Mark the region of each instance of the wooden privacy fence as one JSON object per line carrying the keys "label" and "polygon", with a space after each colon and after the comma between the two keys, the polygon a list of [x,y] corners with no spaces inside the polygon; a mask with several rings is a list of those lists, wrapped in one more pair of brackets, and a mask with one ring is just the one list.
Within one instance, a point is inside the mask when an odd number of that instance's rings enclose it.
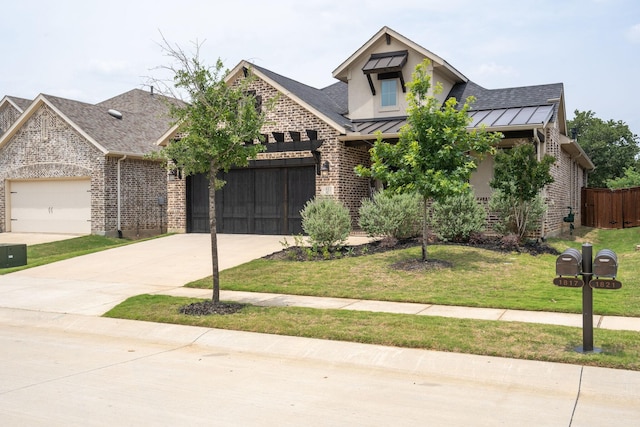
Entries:
{"label": "wooden privacy fence", "polygon": [[617,229],[635,227],[640,226],[640,187],[616,190],[593,188],[582,188],[582,218],[581,222],[583,226],[607,229]]}

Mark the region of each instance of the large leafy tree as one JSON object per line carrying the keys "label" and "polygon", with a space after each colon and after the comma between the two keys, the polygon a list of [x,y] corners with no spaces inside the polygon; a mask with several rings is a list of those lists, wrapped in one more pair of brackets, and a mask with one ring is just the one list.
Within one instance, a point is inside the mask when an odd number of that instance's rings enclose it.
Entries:
{"label": "large leafy tree", "polygon": [[595,112],[575,110],[575,118],[568,123],[569,127],[575,130],[578,142],[597,168],[589,175],[588,186],[593,187],[606,187],[607,180],[612,180],[624,176],[625,170],[630,167],[635,166],[637,162],[637,157],[640,151],[638,136],[632,133],[627,124],[622,121],[609,120],[605,121],[595,116]]}
{"label": "large leafy tree", "polygon": [[361,176],[381,180],[389,190],[398,193],[418,193],[422,199],[423,221],[422,260],[427,261],[428,215],[428,203],[430,199],[441,201],[450,196],[470,191],[469,179],[479,156],[490,151],[502,136],[498,133],[490,133],[483,130],[467,130],[470,120],[467,113],[474,98],[468,98],[459,109],[455,98],[450,98],[442,105],[434,95],[442,90],[440,84],[432,89],[429,68],[429,60],[425,61],[417,66],[409,83],[407,98],[409,105],[407,123],[401,130],[398,143],[386,142],[379,136],[371,150],[371,166],[368,168],[361,165],[356,168],[356,173]]}
{"label": "large leafy tree", "polygon": [[251,78],[250,72],[247,77],[228,84],[225,80],[229,72],[225,70],[222,61],[218,59],[214,67],[207,66],[200,58],[200,44],[195,44],[196,48],[194,53],[188,54],[179,47],[172,46],[164,40],[163,48],[167,56],[173,60],[173,64],[161,68],[168,70],[173,74],[172,83],[179,93],[186,94],[187,102],[172,106],[171,111],[180,127],[181,137],[161,150],[160,156],[164,158],[170,168],[181,170],[184,176],[205,173],[209,179],[209,216],[211,235],[211,247],[213,274],[213,291],[212,300],[214,304],[219,304],[219,269],[216,227],[216,190],[223,186],[225,182],[218,178],[219,171],[227,171],[233,166],[246,166],[250,158],[254,158],[264,146],[251,143],[260,137],[260,130],[264,121],[264,114],[256,108],[257,104],[255,97],[249,89]]}
{"label": "large leafy tree", "polygon": [[640,169],[637,167],[629,167],[624,170],[624,176],[613,179],[608,179],[606,182],[608,188],[613,189],[620,189],[636,187],[640,187]]}

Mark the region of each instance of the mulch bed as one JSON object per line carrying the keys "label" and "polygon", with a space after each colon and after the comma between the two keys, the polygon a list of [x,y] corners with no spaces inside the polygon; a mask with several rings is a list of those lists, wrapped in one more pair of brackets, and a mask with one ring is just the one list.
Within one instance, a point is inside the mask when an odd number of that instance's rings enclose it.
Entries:
{"label": "mulch bed", "polygon": [[[314,251],[309,247],[291,246],[262,258],[272,260],[305,261],[319,261],[374,254],[395,250],[405,249],[422,245],[420,238],[401,240],[379,240],[360,245],[348,245],[337,248],[332,248],[326,252],[320,250]],[[502,252],[511,252],[526,253],[534,256],[542,254],[560,255],[558,251],[543,242],[537,241],[532,241],[521,245],[515,244],[510,240],[502,239],[498,237],[483,237],[467,243],[453,243],[437,242],[431,238],[429,244],[446,244],[467,246]],[[426,268],[448,268],[452,267],[450,262],[439,260],[428,260],[432,265]],[[401,269],[407,269],[406,266],[397,266]]]}
{"label": "mulch bed", "polygon": [[179,311],[180,313],[194,316],[219,315],[225,315],[237,313],[245,307],[245,304],[233,303],[215,303],[211,300],[205,300],[207,301],[197,302],[181,307]]}

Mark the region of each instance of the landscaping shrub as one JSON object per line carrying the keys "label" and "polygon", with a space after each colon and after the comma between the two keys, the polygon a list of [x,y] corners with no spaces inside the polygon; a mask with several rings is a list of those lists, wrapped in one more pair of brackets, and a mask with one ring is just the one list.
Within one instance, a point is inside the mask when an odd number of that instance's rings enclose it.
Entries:
{"label": "landscaping shrub", "polygon": [[418,194],[393,194],[382,191],[374,194],[373,199],[363,199],[359,213],[360,217],[359,222],[360,227],[371,237],[380,236],[393,240],[405,239],[418,236],[421,230],[421,200]]}
{"label": "landscaping shrub", "polygon": [[314,247],[327,248],[344,244],[349,236],[351,229],[351,220],[349,210],[341,203],[331,198],[316,198],[306,203],[301,213],[302,219],[302,229],[308,234],[310,242]]}
{"label": "landscaping shrub", "polygon": [[546,211],[546,207],[543,202],[542,197],[538,195],[529,201],[522,201],[508,195],[501,190],[495,190],[489,202],[489,207],[490,211],[496,214],[499,220],[494,224],[493,229],[497,232],[504,235],[511,234],[515,234],[521,242],[525,236],[539,228],[543,216]]}
{"label": "landscaping shrub", "polygon": [[440,238],[446,241],[461,242],[467,242],[472,234],[482,231],[485,225],[486,215],[485,209],[477,202],[473,193],[469,192],[463,194],[449,197],[441,202],[434,202],[432,206],[433,214],[432,219],[433,223],[432,226]]}

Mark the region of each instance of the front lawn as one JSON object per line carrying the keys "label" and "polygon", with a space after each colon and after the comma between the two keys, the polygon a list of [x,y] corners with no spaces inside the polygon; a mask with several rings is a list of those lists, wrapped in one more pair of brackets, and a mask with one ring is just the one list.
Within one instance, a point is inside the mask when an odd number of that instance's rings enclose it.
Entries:
{"label": "front lawn", "polygon": [[[448,245],[430,245],[429,257],[453,263],[453,267],[428,270],[406,271],[393,268],[393,264],[420,257],[420,247],[362,256],[323,261],[300,261],[259,259],[221,272],[221,289],[229,290],[409,302],[479,307],[578,313],[582,310],[581,289],[555,287],[551,282],[555,275],[555,255],[530,255],[526,253],[507,253],[464,246]],[[594,314],[640,317],[640,278],[636,272],[640,271],[640,253],[634,249],[640,241],[640,229],[592,230],[585,235],[563,240],[555,239],[549,243],[560,251],[570,247],[580,249],[583,242],[592,242],[594,255],[599,249],[608,248],[617,252],[619,263],[619,280],[624,284],[621,290],[594,290]],[[191,287],[211,288],[211,277],[185,285]]]}

